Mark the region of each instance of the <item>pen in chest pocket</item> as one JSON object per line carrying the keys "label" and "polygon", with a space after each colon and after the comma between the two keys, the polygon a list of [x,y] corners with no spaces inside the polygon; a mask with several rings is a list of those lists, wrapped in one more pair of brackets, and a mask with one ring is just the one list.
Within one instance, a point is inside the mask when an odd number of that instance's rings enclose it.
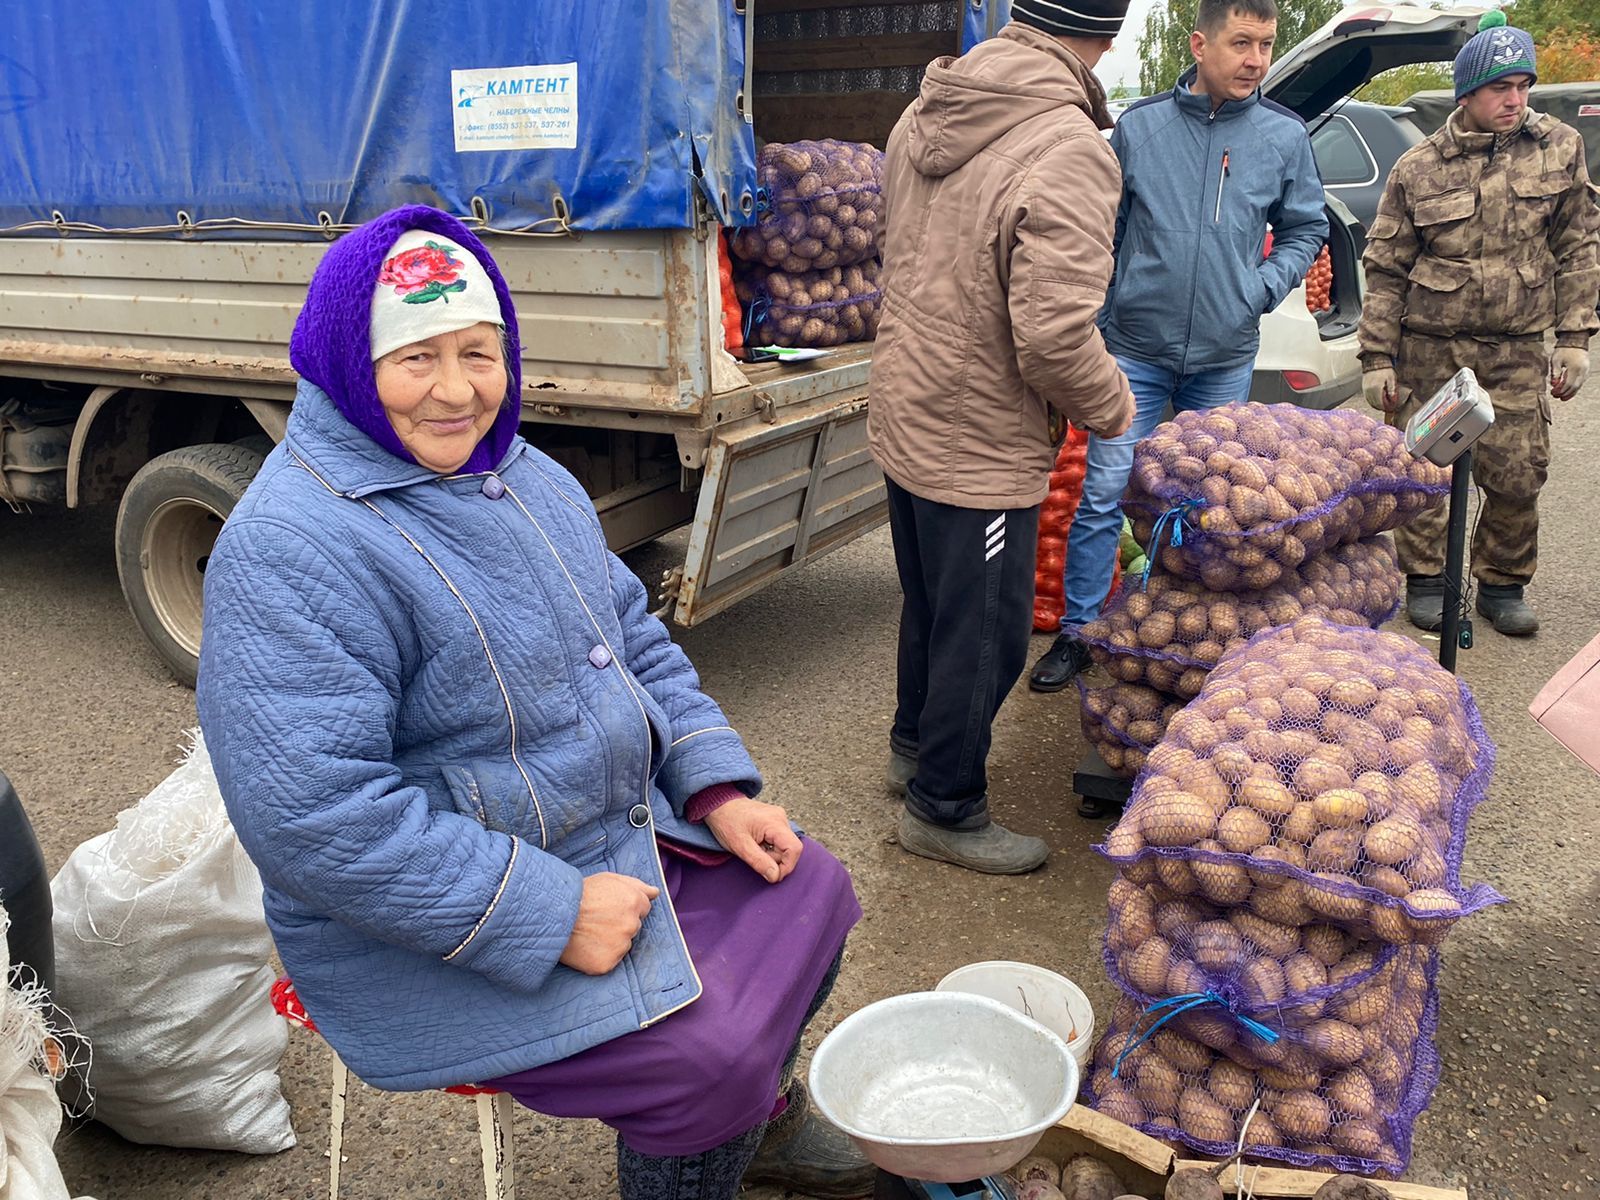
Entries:
{"label": "pen in chest pocket", "polygon": [[1229,174],[1230,164],[1230,148],[1225,148],[1222,157],[1217,196],[1214,214],[1214,223],[1219,222],[1225,182]]}

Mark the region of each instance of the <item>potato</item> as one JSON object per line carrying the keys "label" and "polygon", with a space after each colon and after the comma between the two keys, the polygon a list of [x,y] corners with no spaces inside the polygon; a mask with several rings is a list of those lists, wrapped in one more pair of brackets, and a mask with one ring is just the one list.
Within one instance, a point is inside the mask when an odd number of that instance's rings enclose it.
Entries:
{"label": "potato", "polygon": [[1300,932],[1292,927],[1276,923],[1247,911],[1236,911],[1228,913],[1228,919],[1237,931],[1253,945],[1278,960],[1285,959],[1298,951],[1301,944]]}
{"label": "potato", "polygon": [[[1307,865],[1314,872],[1327,872],[1337,874],[1349,874],[1355,871],[1362,848],[1362,831],[1357,829],[1334,828],[1322,830],[1313,840],[1307,852]],[[1315,901],[1308,896],[1308,902],[1315,906]]]}
{"label": "potato", "polygon": [[[1190,865],[1200,891],[1208,900],[1218,905],[1231,906],[1242,904],[1251,892],[1252,884],[1249,874],[1242,865],[1211,862],[1196,858]],[[1216,841],[1206,840],[1196,844],[1196,849],[1220,853],[1224,848]]]}
{"label": "potato", "polygon": [[1276,780],[1250,777],[1243,780],[1238,785],[1237,798],[1240,803],[1254,810],[1269,820],[1276,821],[1288,816],[1295,809],[1296,797],[1284,785]]}
{"label": "potato", "polygon": [[1203,923],[1189,931],[1188,940],[1189,954],[1200,968],[1219,976],[1228,976],[1239,966],[1246,956],[1245,942],[1234,926],[1222,919]]}
{"label": "potato", "polygon": [[1293,1141],[1303,1143],[1315,1143],[1327,1136],[1331,1122],[1331,1113],[1326,1102],[1312,1091],[1299,1090],[1286,1093],[1277,1100],[1270,1115],[1277,1126]]}
{"label": "potato", "polygon": [[1309,846],[1321,830],[1321,823],[1317,820],[1313,803],[1309,802],[1300,802],[1295,805],[1279,829],[1278,840],[1280,847],[1287,843]]}
{"label": "potato", "polygon": [[1107,1094],[1098,1094],[1094,1106],[1095,1110],[1132,1127],[1142,1126],[1149,1121],[1149,1116],[1143,1104],[1127,1091],[1121,1089]]}
{"label": "potato", "polygon": [[1175,1115],[1179,1097],[1183,1089],[1177,1070],[1158,1055],[1150,1054],[1140,1058],[1133,1088],[1134,1095],[1149,1114],[1154,1117]]}
{"label": "potato", "polygon": [[1210,835],[1217,826],[1217,818],[1213,807],[1205,801],[1188,793],[1179,792],[1162,798],[1157,802],[1147,807],[1140,817],[1140,828],[1143,836],[1150,845],[1170,848],[1191,846]]}
{"label": "potato", "polygon": [[1240,976],[1239,985],[1247,1004],[1254,1008],[1266,1008],[1279,1004],[1286,995],[1287,985],[1283,969],[1277,961],[1262,957],[1250,961]]}
{"label": "potato", "polygon": [[1158,881],[1172,893],[1182,896],[1191,896],[1199,892],[1199,884],[1189,863],[1180,859],[1167,857],[1160,857],[1155,860],[1155,872]]}
{"label": "potato", "polygon": [[1376,1089],[1370,1078],[1361,1069],[1351,1068],[1332,1076],[1326,1089],[1327,1098],[1333,1106],[1337,1119],[1354,1118],[1360,1120],[1370,1120],[1377,1115],[1379,1105]]}
{"label": "potato", "polygon": [[1375,1162],[1395,1159],[1393,1152],[1374,1123],[1367,1121],[1347,1121],[1337,1123],[1333,1126],[1331,1140],[1336,1149],[1350,1156]]}
{"label": "potato", "polygon": [[1188,1075],[1201,1075],[1206,1072],[1215,1057],[1209,1049],[1178,1033],[1169,1026],[1158,1031],[1150,1040],[1152,1048],[1181,1072]]}
{"label": "potato", "polygon": [[1248,807],[1234,807],[1216,820],[1216,838],[1227,850],[1234,853],[1247,854],[1265,845],[1271,839],[1272,831],[1266,819],[1259,813]]}
{"label": "potato", "polygon": [[1369,809],[1369,802],[1364,794],[1353,786],[1346,788],[1337,788],[1317,793],[1312,800],[1313,812],[1319,823],[1327,830],[1342,830],[1365,823]]}
{"label": "potato", "polygon": [[1335,1066],[1351,1066],[1361,1061],[1365,1052],[1363,1039],[1360,1030],[1353,1026],[1337,1019],[1326,1018],[1312,1023],[1304,1032],[1306,1043],[1314,1055],[1324,1063]]}
{"label": "potato", "polygon": [[1365,856],[1374,863],[1390,866],[1398,866],[1415,857],[1422,847],[1426,835],[1420,825],[1412,818],[1400,813],[1376,823],[1366,830],[1362,843]]}
{"label": "potato", "polygon": [[[1178,1103],[1178,1115],[1180,1128],[1191,1137],[1204,1142],[1234,1142],[1238,1130],[1233,1117],[1209,1092],[1196,1085],[1183,1090]],[[1169,1186],[1168,1195],[1173,1195]]]}
{"label": "potato", "polygon": [[[1339,978],[1333,978],[1337,965],[1346,961],[1346,939],[1343,933],[1329,925],[1313,925],[1300,930],[1300,943],[1308,955],[1329,970],[1329,982],[1339,982],[1351,972],[1347,972]],[[1370,953],[1362,961],[1367,964],[1365,969],[1371,969]]]}
{"label": "potato", "polygon": [[1165,985],[1172,962],[1172,946],[1164,937],[1156,936],[1135,947],[1124,956],[1120,966],[1124,975],[1132,986],[1147,995],[1156,996]]}
{"label": "potato", "polygon": [[1216,1059],[1211,1066],[1206,1079],[1206,1085],[1213,1098],[1225,1108],[1237,1113],[1246,1109],[1253,1103],[1255,1096],[1255,1076],[1242,1066],[1227,1059]]}

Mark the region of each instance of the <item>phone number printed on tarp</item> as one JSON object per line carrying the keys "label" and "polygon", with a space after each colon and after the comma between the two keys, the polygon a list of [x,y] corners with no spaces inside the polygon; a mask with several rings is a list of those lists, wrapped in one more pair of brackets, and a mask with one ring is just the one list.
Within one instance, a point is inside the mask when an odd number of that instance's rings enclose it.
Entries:
{"label": "phone number printed on tarp", "polygon": [[451,71],[455,148],[457,152],[576,148],[578,133],[578,86],[577,63]]}

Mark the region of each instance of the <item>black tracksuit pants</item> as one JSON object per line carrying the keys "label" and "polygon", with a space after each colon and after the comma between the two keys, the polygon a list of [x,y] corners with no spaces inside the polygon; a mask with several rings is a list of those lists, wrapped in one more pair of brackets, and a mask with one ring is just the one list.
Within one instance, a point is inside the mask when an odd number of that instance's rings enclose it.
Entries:
{"label": "black tracksuit pants", "polygon": [[1024,668],[1031,631],[1039,507],[1005,510],[961,508],[920,498],[887,479],[891,533],[904,598],[899,631],[897,709],[891,733],[891,748],[918,763],[906,800],[909,810],[926,821],[958,828],[980,828],[988,822],[986,763],[993,719]]}

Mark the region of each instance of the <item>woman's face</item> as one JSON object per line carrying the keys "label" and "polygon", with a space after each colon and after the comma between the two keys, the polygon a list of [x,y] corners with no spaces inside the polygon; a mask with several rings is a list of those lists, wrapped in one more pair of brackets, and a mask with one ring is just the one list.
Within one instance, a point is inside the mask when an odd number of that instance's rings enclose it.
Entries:
{"label": "woman's face", "polygon": [[507,394],[508,376],[497,325],[483,322],[463,330],[438,335],[394,350],[374,362],[377,391],[389,421],[403,445],[420,465],[445,475],[464,465],[483,436],[489,431]]}

